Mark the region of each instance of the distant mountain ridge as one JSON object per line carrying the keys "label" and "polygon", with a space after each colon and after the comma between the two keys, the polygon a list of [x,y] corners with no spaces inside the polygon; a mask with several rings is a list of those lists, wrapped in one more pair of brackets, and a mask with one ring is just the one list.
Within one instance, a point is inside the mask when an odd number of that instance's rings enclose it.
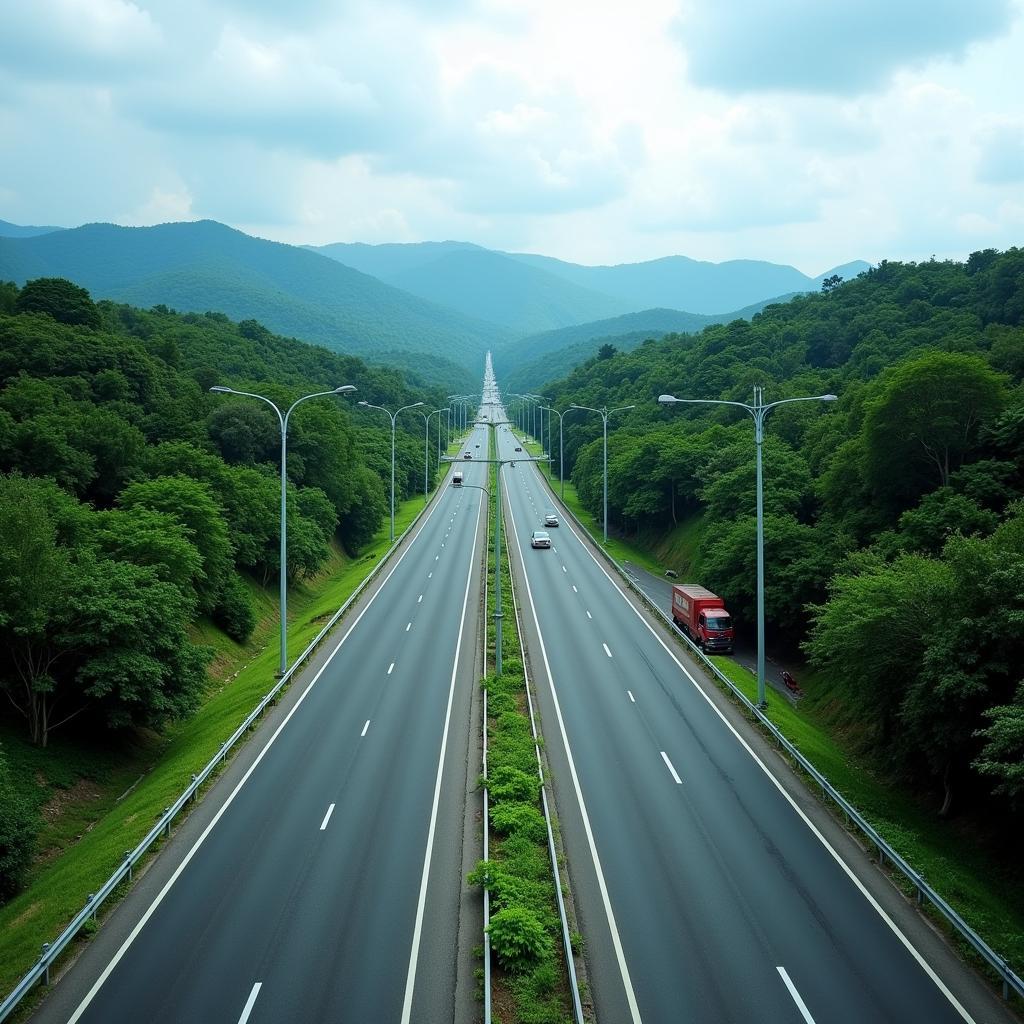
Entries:
{"label": "distant mountain ridge", "polygon": [[487,348],[507,338],[501,328],[434,305],[304,248],[258,239],[211,220],[136,228],[97,224],[26,238],[0,238],[0,277],[22,282],[40,276],[64,276],[87,288],[97,298],[108,298],[143,306],[166,305],[186,312],[220,311],[235,320],[256,319],[275,332],[371,359],[379,352],[408,351],[442,356],[478,371]]}
{"label": "distant mountain ridge", "polygon": [[[530,334],[619,315],[659,308],[715,317],[782,295],[819,290],[823,278],[836,273],[848,280],[870,267],[866,261],[854,261],[811,277],[790,266],[755,260],[732,260],[717,264],[681,256],[610,266],[585,266],[537,254],[501,252],[458,241],[393,244],[335,243],[315,250],[395,286],[473,316],[503,324],[516,333]],[[516,263],[535,272],[527,276],[512,269]]]}
{"label": "distant mountain ridge", "polygon": [[17,225],[0,219],[0,237],[19,238],[33,237],[58,231],[64,230],[63,228],[52,226],[41,226]]}

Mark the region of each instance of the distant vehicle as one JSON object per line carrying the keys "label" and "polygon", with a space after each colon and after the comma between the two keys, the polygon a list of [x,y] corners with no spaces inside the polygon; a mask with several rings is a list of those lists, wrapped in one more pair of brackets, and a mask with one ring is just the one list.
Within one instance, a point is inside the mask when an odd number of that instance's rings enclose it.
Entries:
{"label": "distant vehicle", "polygon": [[461,487],[463,483],[463,475],[462,471],[454,471],[452,478],[452,486],[457,487]]}
{"label": "distant vehicle", "polygon": [[734,646],[734,630],[731,617],[724,605],[724,600],[702,586],[691,584],[673,585],[672,592],[672,617],[677,626],[703,650],[709,652],[732,653]]}
{"label": "distant vehicle", "polygon": [[475,448],[479,449],[480,448],[480,444],[476,444],[475,447]]}
{"label": "distant vehicle", "polygon": [[554,511],[549,510],[545,512],[544,521],[544,525],[547,527],[559,527],[559,521],[557,516]]}
{"label": "distant vehicle", "polygon": [[465,451],[464,456],[463,455],[464,460],[468,460],[472,459],[472,454],[469,450]]}
{"label": "distant vehicle", "polygon": [[516,446],[514,450],[518,453],[521,453],[523,449],[522,448],[521,446]]}
{"label": "distant vehicle", "polygon": [[549,534],[544,531],[534,531],[531,536],[531,546],[534,548],[551,548],[551,542]]}

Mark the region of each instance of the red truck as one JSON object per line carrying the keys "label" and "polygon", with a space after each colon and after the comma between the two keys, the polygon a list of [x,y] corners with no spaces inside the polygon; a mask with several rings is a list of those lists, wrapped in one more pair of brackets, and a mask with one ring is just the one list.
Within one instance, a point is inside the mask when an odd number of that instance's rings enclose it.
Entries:
{"label": "red truck", "polygon": [[673,585],[672,592],[672,614],[675,624],[705,652],[732,653],[734,646],[734,630],[730,614],[725,608],[723,599],[701,586],[692,584]]}

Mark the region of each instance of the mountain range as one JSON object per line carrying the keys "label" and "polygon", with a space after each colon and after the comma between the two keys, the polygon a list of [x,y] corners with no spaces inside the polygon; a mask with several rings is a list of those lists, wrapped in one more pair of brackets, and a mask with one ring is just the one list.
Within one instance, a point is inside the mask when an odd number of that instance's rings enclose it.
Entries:
{"label": "mountain range", "polygon": [[477,373],[487,348],[518,365],[547,358],[547,367],[568,368],[596,352],[595,339],[617,338],[620,349],[668,332],[697,331],[708,323],[751,316],[767,302],[796,293],[817,290],[826,275],[854,276],[869,266],[863,262],[850,263],[812,278],[789,266],[745,259],[713,264],[679,256],[618,266],[585,266],[534,254],[501,252],[458,241],[371,245],[344,242],[320,247],[298,247],[257,238],[210,220],[135,228],[97,223],[69,229],[19,226],[0,220],[0,277],[20,284],[35,277],[61,275],[87,288],[94,296],[143,306],[164,305],[186,312],[220,311],[235,320],[256,319],[273,331],[375,361],[393,361],[440,381],[467,371]]}

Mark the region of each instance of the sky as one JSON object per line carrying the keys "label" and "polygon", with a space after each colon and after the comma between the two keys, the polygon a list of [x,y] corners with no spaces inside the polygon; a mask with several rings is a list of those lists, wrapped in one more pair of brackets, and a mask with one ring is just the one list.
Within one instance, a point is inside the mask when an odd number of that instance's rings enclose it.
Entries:
{"label": "sky", "polygon": [[702,260],[761,259],[790,264],[812,275],[849,261],[963,259],[973,250],[1024,244],[1024,0],[403,0],[0,0],[0,220],[70,227],[96,221],[133,225],[211,218],[265,238],[299,244],[407,242],[453,239],[591,264],[634,262],[676,254]]}

